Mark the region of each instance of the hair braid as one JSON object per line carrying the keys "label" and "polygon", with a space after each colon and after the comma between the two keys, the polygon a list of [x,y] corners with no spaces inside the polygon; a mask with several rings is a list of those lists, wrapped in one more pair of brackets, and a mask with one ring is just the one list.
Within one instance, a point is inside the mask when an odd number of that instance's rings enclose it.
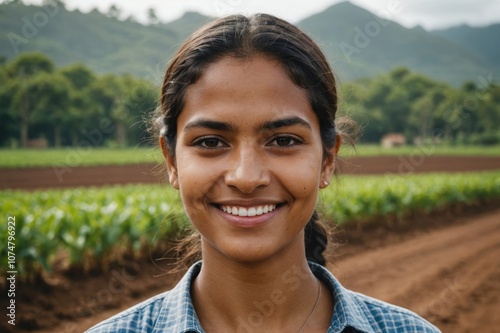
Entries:
{"label": "hair braid", "polygon": [[328,232],[325,226],[321,222],[318,214],[315,210],[306,226],[304,231],[305,235],[304,239],[305,241],[305,246],[306,256],[308,260],[319,264],[325,267],[326,263],[326,260],[324,256],[324,253],[327,247],[328,241]]}

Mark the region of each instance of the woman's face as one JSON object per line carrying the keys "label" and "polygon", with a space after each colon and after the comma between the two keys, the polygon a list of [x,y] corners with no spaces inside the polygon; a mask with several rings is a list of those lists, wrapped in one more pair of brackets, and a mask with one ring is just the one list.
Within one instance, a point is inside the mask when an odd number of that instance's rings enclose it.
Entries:
{"label": "woman's face", "polygon": [[171,185],[180,190],[182,200],[188,216],[201,235],[203,255],[222,255],[233,260],[246,262],[263,260],[279,253],[304,254],[303,230],[315,208],[319,188],[325,186],[324,181],[329,181],[334,169],[334,157],[324,159],[318,119],[311,107],[305,91],[294,84],[288,77],[279,63],[261,56],[243,60],[226,57],[208,66],[197,83],[189,87],[185,97],[185,105],[177,121],[177,141],[174,159],[162,143],[166,159]]}

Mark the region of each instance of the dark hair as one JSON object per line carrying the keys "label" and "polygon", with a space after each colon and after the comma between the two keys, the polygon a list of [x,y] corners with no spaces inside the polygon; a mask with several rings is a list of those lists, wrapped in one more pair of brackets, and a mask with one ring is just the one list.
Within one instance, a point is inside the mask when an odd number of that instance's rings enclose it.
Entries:
{"label": "dark hair", "polygon": [[[182,45],[171,61],[166,71],[161,92],[161,104],[155,117],[171,153],[175,154],[177,127],[177,119],[184,106],[184,98],[187,88],[197,82],[208,65],[226,56],[244,59],[257,55],[262,55],[278,61],[295,84],[306,90],[311,105],[319,120],[320,130],[325,158],[330,154],[328,150],[335,145],[337,132],[335,123],[338,101],[335,79],[327,60],[317,44],[308,36],[294,25],[268,14],[256,14],[249,17],[241,15],[232,15],[214,20],[193,33]],[[305,228],[305,239],[306,257],[310,260],[325,266],[326,262],[323,254],[327,246],[328,238],[327,230],[319,220],[317,212],[314,212]],[[187,239],[184,243],[189,245],[183,249],[183,258],[189,257],[186,264],[200,258],[198,243],[193,238],[199,239],[199,235]]]}

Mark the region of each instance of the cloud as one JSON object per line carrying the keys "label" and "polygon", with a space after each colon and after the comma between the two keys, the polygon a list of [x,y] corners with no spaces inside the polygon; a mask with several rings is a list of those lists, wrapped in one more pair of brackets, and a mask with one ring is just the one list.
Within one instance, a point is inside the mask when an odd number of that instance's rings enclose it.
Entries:
{"label": "cloud", "polygon": [[412,1],[405,4],[405,9],[401,18],[405,25],[410,26],[420,24],[427,28],[434,29],[464,24],[465,23],[470,25],[479,26],[500,22],[500,2],[493,0],[477,0],[473,2],[469,0],[443,0],[439,1],[433,0],[423,0],[421,1]]}
{"label": "cloud", "polygon": [[[146,12],[148,8],[154,7],[162,21],[170,21],[180,17],[186,10],[197,11],[205,15],[216,16],[237,12],[246,14],[257,12],[267,12],[284,18],[290,21],[295,22],[321,11],[334,4],[344,0],[315,0],[311,1],[295,0],[190,0],[175,1],[151,0],[123,0],[119,1],[113,0],[65,0],[69,8],[78,8],[84,12],[96,7],[105,11],[115,2],[124,12],[124,16],[133,15],[141,21],[146,22]],[[399,2],[404,10],[392,19],[408,27],[421,25],[428,29],[447,27],[464,23],[472,25],[486,25],[494,22],[500,24],[500,1],[496,0],[364,0],[349,0],[355,4],[376,13],[388,8],[390,2]],[[43,0],[23,0],[27,3],[35,3],[40,4]]]}

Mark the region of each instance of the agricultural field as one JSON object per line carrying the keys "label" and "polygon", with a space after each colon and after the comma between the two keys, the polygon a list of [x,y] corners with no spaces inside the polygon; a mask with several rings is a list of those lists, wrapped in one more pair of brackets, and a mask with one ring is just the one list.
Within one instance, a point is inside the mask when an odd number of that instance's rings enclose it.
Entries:
{"label": "agricultural field", "polygon": [[[150,185],[131,185],[99,188],[39,191],[28,193],[21,191],[0,191],[0,198],[3,216],[15,215],[17,227],[16,242],[23,245],[17,253],[17,264],[21,279],[31,280],[53,270],[53,266],[74,267],[84,271],[91,269],[105,270],[109,263],[118,260],[123,256],[144,257],[170,240],[174,241],[183,235],[188,224],[177,192],[168,186]],[[385,217],[388,222],[403,218],[408,214],[424,214],[458,204],[475,204],[500,197],[500,171],[479,173],[433,174],[405,176],[342,176],[328,188],[320,193],[319,211],[325,220],[332,224],[365,223],[371,219]],[[6,260],[6,248],[1,248],[1,259]],[[6,224],[1,224],[0,233],[7,234]],[[5,261],[1,267],[7,267]]]}
{"label": "agricultural field", "polygon": [[[163,159],[158,148],[131,148],[127,149],[95,149],[84,152],[76,150],[18,151],[0,150],[0,206],[4,216],[13,215],[16,219],[16,256],[17,282],[20,286],[19,327],[39,332],[68,331],[81,332],[98,322],[143,299],[172,287],[176,281],[169,260],[160,260],[189,230],[189,222],[182,209],[178,192],[169,187],[160,168]],[[497,147],[471,147],[428,149],[424,147],[402,147],[388,151],[376,146],[358,145],[356,151],[347,147],[343,152],[338,175],[329,188],[320,192],[318,210],[324,221],[345,231],[353,242],[343,250],[357,255],[333,259],[330,269],[349,288],[416,311],[447,332],[467,332],[466,327],[483,322],[484,313],[490,313],[487,318],[496,318],[498,298],[487,297],[490,289],[499,288],[500,272],[491,263],[499,257],[500,209],[484,217],[479,214],[500,202],[500,156]],[[436,305],[451,289],[441,281],[453,281],[458,276],[465,289],[460,289],[462,302],[445,305],[449,312],[436,313]],[[137,283],[124,285],[122,293],[100,300],[102,292],[113,278],[125,269]],[[8,254],[6,249],[0,249],[0,277],[6,273]],[[464,305],[477,302],[476,311],[463,311]],[[41,308],[51,308],[43,318],[37,316]],[[7,235],[7,224],[2,224],[0,232]],[[464,220],[462,214],[471,211],[470,220]],[[458,310],[460,322],[452,320]],[[497,321],[489,326],[497,328]]]}
{"label": "agricultural field", "polygon": [[[141,147],[117,149],[85,147],[67,148],[61,149],[46,149],[42,150],[32,149],[0,149],[0,168],[19,168],[65,166],[75,167],[82,166],[109,165],[123,165],[143,163],[157,163],[163,160],[160,150],[156,147]],[[419,154],[427,156],[500,156],[500,146],[438,146],[434,145],[412,146],[404,146],[391,149],[385,149],[378,145],[356,145],[355,149],[345,145],[340,151],[341,156],[349,157],[380,156],[390,156]]]}
{"label": "agricultural field", "polygon": [[340,149],[340,155],[348,157],[353,156],[387,156],[421,154],[427,156],[500,156],[500,146],[496,145],[490,146],[482,146],[460,145],[455,146],[447,145],[439,145],[427,144],[420,146],[408,145],[392,148],[385,148],[380,145],[370,144],[360,144],[355,146],[355,149],[345,145]]}
{"label": "agricultural field", "polygon": [[164,160],[158,147],[153,148],[141,147],[117,149],[88,147],[88,148],[79,147],[75,148],[70,147],[62,149],[0,149],[0,168],[22,168],[39,167],[68,166],[72,167],[102,165],[123,165],[143,163],[157,163]]}

